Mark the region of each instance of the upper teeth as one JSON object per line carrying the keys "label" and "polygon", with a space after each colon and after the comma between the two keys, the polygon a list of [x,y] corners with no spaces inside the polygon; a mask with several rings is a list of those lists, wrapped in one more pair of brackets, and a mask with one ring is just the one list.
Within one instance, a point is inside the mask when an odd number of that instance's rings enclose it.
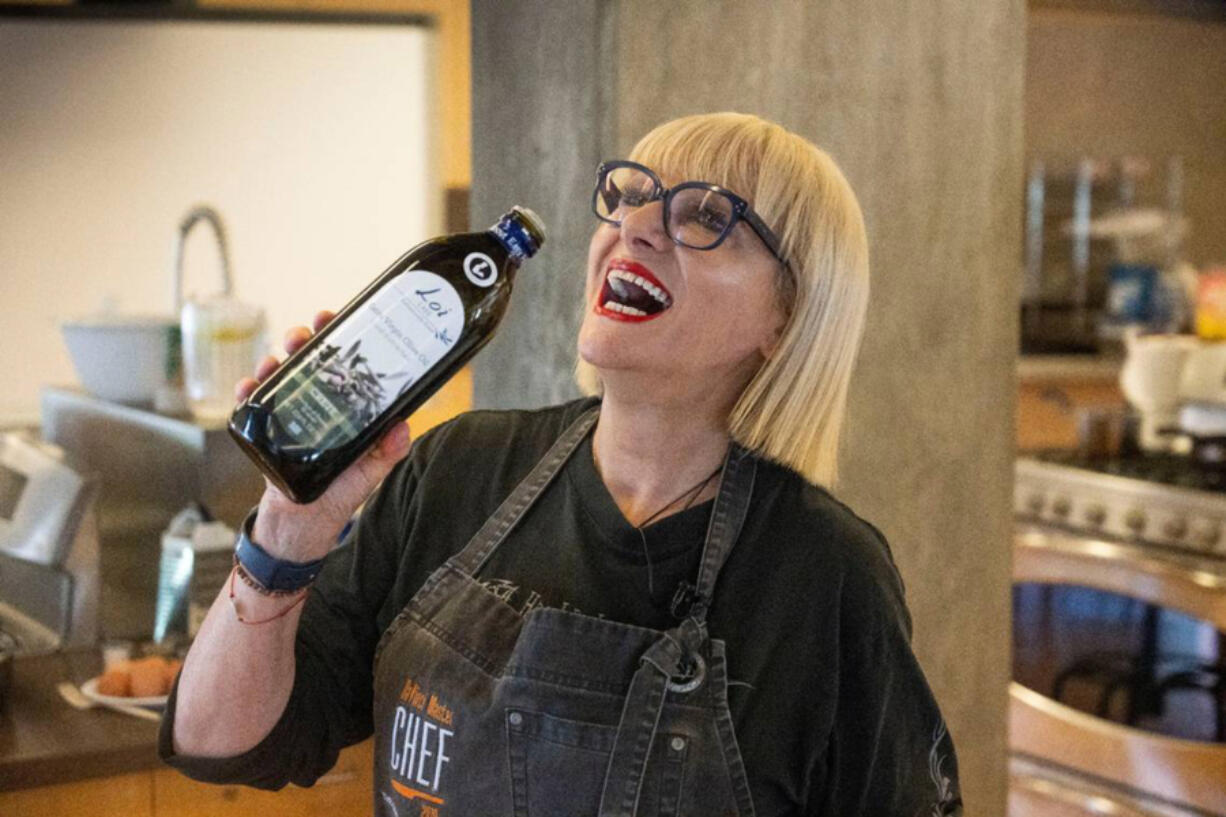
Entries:
{"label": "upper teeth", "polygon": [[609,277],[627,281],[638,286],[647,292],[658,301],[666,307],[671,304],[671,300],[663,290],[642,277],[620,269],[614,269],[609,272]]}

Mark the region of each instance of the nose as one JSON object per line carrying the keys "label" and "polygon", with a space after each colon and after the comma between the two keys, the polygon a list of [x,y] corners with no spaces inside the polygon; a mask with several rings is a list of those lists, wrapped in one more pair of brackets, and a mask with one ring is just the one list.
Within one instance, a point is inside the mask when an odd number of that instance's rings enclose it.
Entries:
{"label": "nose", "polygon": [[621,227],[623,241],[629,248],[646,252],[648,251],[663,252],[671,248],[672,243],[665,231],[663,219],[663,201],[655,201],[630,210],[623,217]]}

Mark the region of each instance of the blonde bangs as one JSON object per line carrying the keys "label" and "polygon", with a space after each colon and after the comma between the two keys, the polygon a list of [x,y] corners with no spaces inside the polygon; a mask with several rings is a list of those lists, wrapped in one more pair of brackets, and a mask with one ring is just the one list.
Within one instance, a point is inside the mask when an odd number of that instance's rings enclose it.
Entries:
{"label": "blonde bangs", "polygon": [[699,180],[721,185],[752,201],[756,190],[766,123],[740,114],[725,113],[677,119],[656,128],[641,139],[627,158],[652,168],[661,174],[674,177],[674,181]]}
{"label": "blonde bangs", "polygon": [[[865,324],[869,291],[867,238],[860,207],[845,177],[830,156],[805,139],[757,116],[733,112],[682,117],[657,127],[639,141],[629,158],[653,169],[670,183],[695,179],[721,185],[744,197],[777,235],[790,273],[779,274],[779,300],[789,318],[776,351],[748,384],[728,417],[728,434],[742,446],[794,470],[812,483],[833,489],[838,479],[838,454],[850,381]],[[603,391],[597,370],[579,357],[574,378],[584,394],[595,395]]]}
{"label": "blonde bangs", "polygon": [[641,139],[628,158],[676,181],[698,180],[720,185],[746,199],[779,237],[783,238],[777,217],[788,208],[780,184],[762,184],[761,168],[771,165],[772,143],[780,134],[788,136],[781,128],[756,117],[733,112],[679,118],[656,128]]}

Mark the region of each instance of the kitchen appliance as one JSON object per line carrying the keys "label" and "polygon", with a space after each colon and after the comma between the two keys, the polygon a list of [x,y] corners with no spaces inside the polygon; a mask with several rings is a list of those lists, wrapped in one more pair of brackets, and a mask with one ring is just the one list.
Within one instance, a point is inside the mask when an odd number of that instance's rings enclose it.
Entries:
{"label": "kitchen appliance", "polygon": [[[1161,327],[1174,323],[1176,329],[1187,317],[1186,308],[1181,311],[1179,291],[1170,286],[1187,226],[1183,213],[1184,177],[1181,157],[1171,155],[1161,165],[1138,155],[1110,158],[1086,156],[1073,160],[1057,157],[1036,157],[1030,161],[1025,196],[1025,232],[1021,295],[1021,350],[1023,354],[1092,354],[1117,345],[1123,328],[1133,322]],[[1146,266],[1149,270],[1112,268],[1120,263]]]}
{"label": "kitchen appliance", "polygon": [[153,640],[160,643],[176,637],[194,637],[213,602],[232,570],[237,531],[222,522],[213,521],[199,504],[193,503],[176,515],[162,536],[156,613]]}
{"label": "kitchen appliance", "polygon": [[1213,405],[1226,406],[1226,342],[1214,341],[1197,341],[1186,357],[1180,375],[1179,393],[1183,401]]}
{"label": "kitchen appliance", "polygon": [[233,442],[222,421],[210,422],[161,415],[152,411],[102,400],[74,389],[46,387],[41,394],[42,438],[63,448],[75,463],[96,476],[98,489],[96,508],[100,553],[101,600],[100,629],[103,638],[142,640],[150,638],[154,629],[162,535],[174,516],[189,502],[200,502],[214,517],[235,529],[264,491],[263,479]]}
{"label": "kitchen appliance", "polygon": [[1142,448],[1151,452],[1170,451],[1189,455],[1204,468],[1226,470],[1226,342],[1205,340],[1189,335],[1139,335],[1130,330],[1125,336],[1128,354],[1120,375],[1122,392],[1141,416],[1139,441]]}
{"label": "kitchen appliance", "polygon": [[16,640],[11,636],[0,630],[0,716],[4,713],[7,705],[8,691],[12,681],[13,667],[13,660],[16,654],[17,648]]}
{"label": "kitchen appliance", "polygon": [[1171,448],[1185,453],[1207,471],[1226,472],[1226,405],[1188,402],[1182,405],[1178,414],[1178,425],[1160,430],[1162,434],[1171,440]]}
{"label": "kitchen appliance", "polygon": [[37,653],[71,645],[91,645],[96,640],[98,615],[98,546],[94,510],[96,482],[68,464],[63,450],[39,441],[25,432],[0,433],[0,630],[14,653]]}
{"label": "kitchen appliance", "polygon": [[1170,334],[1140,335],[1134,328],[1124,333],[1126,358],[1120,373],[1120,385],[1125,397],[1141,414],[1140,447],[1150,451],[1163,451],[1171,448],[1170,438],[1160,431],[1176,424],[1179,407],[1183,399],[1180,386],[1185,362],[1198,346],[1195,336]]}
{"label": "kitchen appliance", "polygon": [[1226,816],[1226,471],[1204,467],[1187,454],[1135,450],[1113,456],[1089,456],[1073,451],[1043,451],[1017,460],[1015,488],[1013,683],[1010,690],[1011,817],[1052,813],[1076,815],[1119,814],[1159,817]]}

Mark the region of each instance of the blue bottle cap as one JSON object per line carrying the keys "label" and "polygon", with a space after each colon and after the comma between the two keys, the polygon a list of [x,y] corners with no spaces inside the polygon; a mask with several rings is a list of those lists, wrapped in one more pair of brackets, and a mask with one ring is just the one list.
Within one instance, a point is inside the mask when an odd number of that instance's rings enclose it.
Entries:
{"label": "blue bottle cap", "polygon": [[543,222],[537,214],[528,208],[516,205],[493,226],[492,231],[515,261],[519,263],[535,255],[545,241],[546,232]]}

